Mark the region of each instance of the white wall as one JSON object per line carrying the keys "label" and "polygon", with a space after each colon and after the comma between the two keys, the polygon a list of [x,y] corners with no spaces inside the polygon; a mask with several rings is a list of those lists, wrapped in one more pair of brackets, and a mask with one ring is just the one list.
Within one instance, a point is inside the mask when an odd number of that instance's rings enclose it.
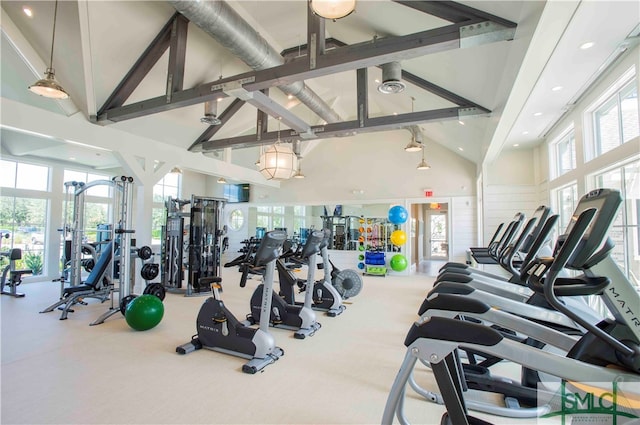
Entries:
{"label": "white wall", "polygon": [[[433,142],[426,142],[426,160],[433,167],[429,170],[415,170],[421,158],[420,153],[408,153],[403,150],[410,137],[409,131],[401,130],[388,132],[372,133],[357,136],[324,140],[317,145],[309,159],[302,159],[302,170],[307,177],[303,179],[292,179],[282,182],[280,188],[253,187],[252,201],[269,204],[290,203],[317,205],[328,204],[377,203],[382,200],[399,200],[423,196],[423,189],[431,188],[437,197],[462,196],[475,196],[475,185],[476,167],[474,163]],[[391,151],[387,150],[390,143],[398,147]],[[379,154],[384,145],[386,154]],[[352,192],[362,190],[363,194]]]}
{"label": "white wall", "polygon": [[449,208],[453,222],[450,227],[450,247],[449,249],[450,261],[459,262],[464,262],[466,259],[466,252],[470,246],[477,246],[477,223],[476,219],[477,211],[476,207],[477,203],[475,197],[457,197],[452,199]]}
{"label": "white wall", "polygon": [[528,218],[541,203],[540,200],[539,185],[536,181],[535,162],[535,150],[531,149],[503,151],[493,163],[485,166],[484,178],[483,211],[484,220],[483,235],[485,243],[489,241],[500,223],[509,222],[517,212],[523,212]]}

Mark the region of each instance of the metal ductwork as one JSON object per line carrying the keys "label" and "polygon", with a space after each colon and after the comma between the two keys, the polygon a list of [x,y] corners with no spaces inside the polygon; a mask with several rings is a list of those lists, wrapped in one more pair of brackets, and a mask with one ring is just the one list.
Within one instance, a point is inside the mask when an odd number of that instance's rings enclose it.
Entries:
{"label": "metal ductwork", "polygon": [[217,116],[217,101],[209,101],[205,102],[205,111],[204,115],[200,120],[202,123],[215,126],[222,124],[222,122]]}
{"label": "metal ductwork", "polygon": [[422,132],[419,126],[418,125],[415,125],[411,126],[406,128],[406,129],[411,132],[416,141],[416,142],[421,143],[423,142],[423,137]]}
{"label": "metal ductwork", "polygon": [[405,88],[405,84],[401,80],[402,70],[399,62],[391,62],[382,65],[382,83],[378,87],[378,91],[384,94],[394,94],[402,92]]}
{"label": "metal ductwork", "polygon": [[[212,1],[170,0],[175,9],[208,34],[254,70],[263,70],[284,64],[284,58],[238,14],[225,1]],[[316,94],[301,81],[291,84],[278,87],[286,94],[295,96],[311,110],[328,123],[341,122],[341,117],[336,113]]]}

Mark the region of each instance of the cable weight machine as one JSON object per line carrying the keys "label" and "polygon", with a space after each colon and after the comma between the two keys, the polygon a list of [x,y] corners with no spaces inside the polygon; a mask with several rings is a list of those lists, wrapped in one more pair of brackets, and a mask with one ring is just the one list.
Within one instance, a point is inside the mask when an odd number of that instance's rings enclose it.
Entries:
{"label": "cable weight machine", "polygon": [[[170,198],[165,202],[166,212],[166,224],[163,228],[162,249],[162,261],[161,280],[167,292],[182,293],[186,296],[209,295],[211,281],[220,275],[220,268],[223,208],[226,200],[218,198],[203,197],[192,195],[190,200],[183,200]],[[189,212],[183,211],[188,204]],[[184,283],[186,278],[186,288]]]}

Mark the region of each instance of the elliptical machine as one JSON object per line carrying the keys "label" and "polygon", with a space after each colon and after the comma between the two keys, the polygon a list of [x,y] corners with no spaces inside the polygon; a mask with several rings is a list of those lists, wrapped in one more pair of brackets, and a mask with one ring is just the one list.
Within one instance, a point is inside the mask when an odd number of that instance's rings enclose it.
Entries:
{"label": "elliptical machine", "polygon": [[[252,324],[258,322],[262,323],[267,311],[263,307],[265,295],[271,292],[272,304],[268,318],[270,326],[296,331],[293,336],[297,339],[303,339],[307,336],[313,336],[322,325],[316,321],[316,315],[312,308],[312,301],[313,291],[306,291],[303,305],[289,304],[270,287],[265,287],[265,284],[259,284],[250,300],[251,314],[247,316],[247,323]],[[300,258],[309,264],[307,282],[314,282],[316,256],[324,239],[323,231],[315,230],[308,238],[300,254]]]}
{"label": "elliptical machine", "polygon": [[[347,308],[342,302],[342,298],[332,283],[332,266],[330,263],[328,255],[328,244],[331,233],[329,229],[323,229],[324,238],[320,246],[320,250],[323,262],[324,275],[323,279],[315,282],[313,286],[312,309],[326,312],[326,316],[335,317],[341,314]],[[280,294],[288,304],[303,304],[295,302],[295,286],[300,286],[301,292],[305,291],[307,286],[306,282],[298,280],[292,272],[285,266],[281,260],[277,260],[276,264],[278,272],[280,285]],[[308,264],[308,267],[312,267],[316,264]]]}
{"label": "elliptical machine", "polygon": [[176,353],[185,354],[204,348],[244,358],[251,359],[241,368],[244,373],[254,374],[276,361],[285,354],[280,347],[275,346],[275,341],[268,328],[268,313],[271,309],[272,296],[267,295],[272,292],[275,262],[279,256],[281,248],[286,238],[286,231],[272,231],[266,233],[261,242],[254,257],[254,266],[265,266],[264,285],[266,289],[260,303],[262,318],[259,322],[259,328],[252,328],[241,322],[228,310],[221,299],[219,290],[221,278],[217,277],[212,285],[213,296],[207,299],[202,306],[198,315],[196,325],[198,334],[193,337],[191,341],[176,348]]}

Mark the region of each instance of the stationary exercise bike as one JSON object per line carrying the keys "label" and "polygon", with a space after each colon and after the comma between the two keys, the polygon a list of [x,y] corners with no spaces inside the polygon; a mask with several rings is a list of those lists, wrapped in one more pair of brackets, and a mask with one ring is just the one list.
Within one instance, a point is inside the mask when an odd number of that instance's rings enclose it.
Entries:
{"label": "stationary exercise bike", "polygon": [[[26,294],[17,292],[16,288],[21,284],[23,275],[28,274],[32,274],[32,270],[25,269],[21,270],[16,270],[16,261],[22,259],[22,249],[14,248],[6,252],[0,253],[0,255],[9,259],[9,263],[3,270],[1,280],[1,293],[4,295],[9,295],[17,298],[24,297]],[[4,288],[8,286],[8,291]]]}
{"label": "stationary exercise bike", "polygon": [[[303,305],[290,304],[273,290],[264,284],[259,284],[250,300],[251,313],[247,318],[247,322],[251,324],[263,320],[266,314],[263,308],[265,293],[270,293],[273,300],[268,319],[271,326],[295,331],[294,335],[295,339],[303,339],[307,336],[313,336],[322,325],[316,321],[316,315],[312,308],[312,291],[306,291]],[[314,277],[316,257],[324,238],[324,233],[316,229],[308,238],[300,254],[300,259],[309,264],[307,282],[314,282]]]}
{"label": "stationary exercise bike", "polygon": [[[332,233],[327,229],[323,229],[324,238],[320,246],[320,250],[323,261],[324,279],[315,282],[313,286],[312,308],[315,310],[324,311],[327,316],[334,317],[342,313],[347,308],[342,302],[342,298],[332,283],[332,270],[328,255],[328,243]],[[276,263],[280,285],[280,294],[289,305],[295,304],[299,305],[303,304],[295,301],[295,286],[301,287],[301,291],[306,290],[306,281],[302,281],[296,278],[292,271],[286,267],[281,259],[278,259]],[[308,267],[314,267],[316,264],[308,264]]]}
{"label": "stationary exercise bike", "polygon": [[286,238],[286,231],[272,231],[266,233],[257,249],[253,262],[256,267],[265,266],[264,284],[266,290],[260,304],[262,317],[258,328],[252,328],[241,322],[230,312],[221,299],[219,290],[221,278],[215,278],[212,287],[213,296],[207,299],[202,306],[198,315],[196,325],[198,334],[193,337],[191,341],[176,348],[176,353],[185,354],[204,348],[248,359],[250,360],[241,368],[244,373],[254,374],[276,361],[284,355],[284,351],[275,345],[275,340],[269,332],[268,313],[271,309],[271,296],[276,259],[280,256],[280,250]]}

